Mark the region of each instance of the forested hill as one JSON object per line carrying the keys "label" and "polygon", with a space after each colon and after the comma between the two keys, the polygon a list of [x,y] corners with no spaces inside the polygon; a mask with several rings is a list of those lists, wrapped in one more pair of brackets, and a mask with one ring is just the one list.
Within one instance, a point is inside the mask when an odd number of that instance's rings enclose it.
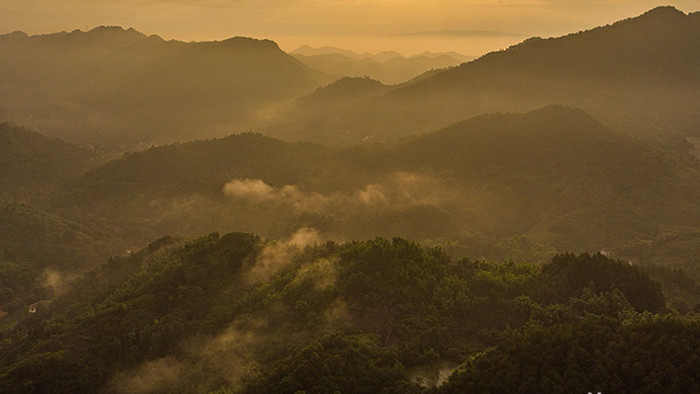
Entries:
{"label": "forested hill", "polygon": [[416,133],[425,133],[478,114],[496,111],[527,111],[550,104],[559,104],[580,107],[610,125],[615,125],[630,133],[640,135],[648,131],[658,134],[677,132],[685,136],[696,134],[700,123],[698,104],[700,98],[700,14],[686,14],[671,7],[659,7],[642,15],[605,26],[550,39],[533,38],[502,51],[490,53],[478,59],[396,88],[380,97],[341,111],[322,113],[317,111],[298,115],[302,120],[282,128],[271,127],[270,132],[301,139],[317,138],[319,128],[328,133],[343,132],[349,135],[341,143],[357,143],[368,135],[377,140],[389,140]]}
{"label": "forested hill", "polygon": [[[558,385],[565,391],[577,390],[579,386],[630,392],[650,385],[648,374],[654,371],[653,381],[671,381],[682,390],[698,388],[696,347],[700,346],[700,330],[691,317],[668,312],[660,286],[637,267],[597,255],[561,255],[542,266],[524,263],[499,264],[467,259],[453,260],[437,249],[426,249],[400,238],[344,243],[323,242],[312,230],[304,229],[288,240],[266,241],[247,233],[213,234],[186,242],[168,237],[157,240],[141,251],[124,258],[114,258],[90,275],[74,278],[72,289],[34,306],[37,312],[26,313],[23,318],[0,345],[0,387],[3,392],[79,392],[83,391],[130,392],[140,391],[293,393],[303,389],[312,392],[424,392],[445,379],[457,365],[466,363],[440,391],[459,392],[497,382],[504,393]],[[542,371],[539,362],[530,362],[533,348],[546,354]],[[653,364],[666,355],[662,367]]]}
{"label": "forested hill", "polygon": [[661,153],[626,135],[616,132],[605,126],[582,110],[555,105],[551,105],[528,113],[510,114],[497,113],[478,116],[396,146],[393,160],[404,160],[407,166],[447,171],[461,171],[472,176],[505,176],[522,177],[523,173],[544,178],[592,176],[608,178],[620,183],[639,184],[646,182],[661,182],[670,166]]}
{"label": "forested hill", "polygon": [[167,142],[225,135],[237,130],[244,130],[261,117],[269,105],[310,92],[327,79],[320,73],[310,70],[271,41],[239,37],[213,42],[192,42],[166,41],[155,35],[147,36],[134,30],[102,26],[86,32],[78,31],[30,36],[20,32],[0,36],[0,106],[3,110],[3,117],[18,124],[37,126],[39,131],[62,137],[67,140],[102,145],[118,146],[124,144]]}
{"label": "forested hill", "polygon": [[[666,84],[681,85],[690,83],[696,86],[700,81],[697,72],[697,61],[700,56],[695,50],[700,42],[700,13],[686,14],[672,7],[658,7],[640,16],[623,20],[613,24],[556,38],[542,39],[536,36],[506,50],[490,53],[477,60],[446,71],[435,77],[405,89],[406,91],[436,86],[462,88],[449,83],[459,81],[467,84],[479,81],[485,84],[487,75],[506,77],[507,73],[512,73],[514,78],[525,75],[554,78],[577,79],[587,82],[597,81],[622,85],[643,82],[647,85]],[[505,86],[509,80],[489,80],[492,84]]]}
{"label": "forested hill", "polygon": [[475,234],[498,238],[526,236],[547,250],[595,250],[692,230],[686,219],[699,214],[700,178],[695,161],[678,159],[608,128],[580,110],[551,106],[525,114],[494,114],[477,117],[422,137],[401,143],[340,149],[302,143],[293,144],[254,134],[242,134],[220,139],[159,147],[131,154],[92,171],[51,198],[47,205],[69,217],[79,217],[130,230],[141,242],[168,233],[191,235],[214,229],[254,231],[265,236],[284,236],[300,226],[314,227],[343,240],[399,233],[417,239],[442,237],[452,239]]}
{"label": "forested hill", "polygon": [[[212,187],[218,189],[233,178],[263,178],[273,185],[329,180],[323,175],[330,169],[335,172],[341,167],[343,159],[335,155],[338,150],[326,148],[320,145],[301,143],[292,144],[253,133],[242,133],[218,139],[205,140],[154,147],[144,151],[125,153],[123,157],[92,170],[66,188],[68,192],[92,201],[96,200],[118,198],[125,195],[149,193],[154,192],[160,194],[198,192],[208,191]],[[338,188],[342,182],[337,180]]]}
{"label": "forested hill", "polygon": [[28,200],[32,197],[44,195],[66,182],[83,174],[91,165],[92,153],[57,139],[52,139],[26,129],[5,123],[0,123],[0,199]]}
{"label": "forested hill", "polygon": [[[28,314],[0,346],[0,386],[5,393],[27,390],[62,392],[104,389],[109,392],[160,391],[198,392],[225,388],[237,392],[354,391],[422,392],[422,385],[436,385],[439,375],[468,360],[479,368],[462,370],[447,388],[497,378],[488,366],[509,361],[503,355],[521,334],[530,343],[539,335],[553,334],[561,351],[549,355],[552,365],[568,364],[573,373],[595,367],[598,372],[568,383],[623,388],[635,387],[650,371],[690,388],[699,383],[693,369],[698,361],[690,356],[700,341],[696,324],[675,314],[662,318],[654,313],[667,313],[661,288],[637,267],[599,255],[561,255],[541,267],[529,264],[498,264],[467,259],[453,260],[437,249],[426,249],[400,238],[344,243],[323,242],[307,228],[288,240],[264,241],[249,233],[213,234],[184,243],[174,238],[161,238],[140,252],[121,259],[114,258],[90,275],[74,279],[74,285],[32,314]],[[643,365],[632,369],[611,361],[625,356],[633,345],[628,336],[642,331],[650,326],[658,335],[643,338],[648,347],[635,350],[635,360]],[[668,336],[681,335],[686,344],[661,366],[649,365]],[[577,338],[565,335],[573,330],[598,333],[615,341],[581,343]],[[501,385],[508,388],[524,384],[506,379]],[[621,348],[615,355],[607,350],[614,345]],[[586,354],[604,354],[605,358],[590,358]],[[577,352],[572,362],[569,350]],[[469,373],[481,380],[472,382]]]}

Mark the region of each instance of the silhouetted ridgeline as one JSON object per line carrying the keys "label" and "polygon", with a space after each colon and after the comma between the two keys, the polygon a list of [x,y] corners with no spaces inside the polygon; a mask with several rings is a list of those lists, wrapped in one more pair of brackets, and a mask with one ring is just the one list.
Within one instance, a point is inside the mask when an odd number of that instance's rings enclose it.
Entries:
{"label": "silhouetted ridgeline", "polygon": [[488,54],[476,60],[430,75],[348,108],[326,107],[305,112],[302,105],[280,116],[281,125],[269,127],[269,133],[291,139],[330,141],[323,136],[338,133],[337,143],[359,143],[369,135],[375,140],[392,140],[403,136],[425,133],[478,114],[497,111],[528,111],[550,104],[559,104],[580,107],[606,123],[634,135],[678,133],[684,136],[697,134],[700,123],[700,51],[700,13],[687,14],[670,7],[660,7],[637,17],[606,26],[561,37],[548,39],[532,38],[505,50]]}
{"label": "silhouetted ridgeline", "polygon": [[124,30],[119,27],[100,27],[87,32],[77,31],[35,36],[15,33],[0,36],[0,55],[4,59],[0,67],[1,94],[0,103],[4,118],[72,141],[114,145],[144,142],[168,142],[226,134],[249,127],[265,117],[268,106],[311,91],[327,79],[321,74],[311,70],[283,51],[272,41],[238,37],[216,42],[192,42],[165,41],[156,35],[146,36],[132,29]]}
{"label": "silhouetted ridgeline", "polygon": [[405,82],[430,70],[456,66],[465,61],[471,60],[471,57],[452,52],[448,53],[432,53],[428,52],[411,56],[407,58],[394,51],[385,51],[375,54],[360,54],[339,48],[329,47],[324,47],[316,49],[304,46],[289,53],[311,68],[319,70],[330,75],[354,77],[360,77],[367,76],[387,84],[396,84]]}

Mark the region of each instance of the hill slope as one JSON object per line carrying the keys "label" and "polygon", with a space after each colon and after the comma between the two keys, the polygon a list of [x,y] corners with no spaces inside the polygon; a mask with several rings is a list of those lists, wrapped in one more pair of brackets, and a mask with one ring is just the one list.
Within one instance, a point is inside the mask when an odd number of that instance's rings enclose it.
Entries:
{"label": "hill slope", "polygon": [[688,223],[686,214],[700,215],[700,211],[681,202],[691,195],[698,195],[700,189],[686,181],[698,177],[697,167],[676,165],[661,152],[623,134],[615,132],[580,110],[557,106],[549,106],[526,114],[496,114],[479,116],[398,146],[383,159],[403,163],[404,170],[437,173],[444,177],[452,178],[476,192],[488,191],[492,197],[483,196],[485,202],[491,200],[484,212],[490,212],[487,221],[500,231],[521,231],[532,236],[558,239],[559,248],[577,248],[576,242],[597,239],[589,248],[606,241],[614,243],[633,233],[646,238],[658,230],[654,227],[661,223],[683,226]]}
{"label": "hill slope", "polygon": [[5,123],[0,123],[0,189],[0,197],[20,200],[47,193],[67,181],[81,175],[90,167],[92,155],[89,151],[84,150],[56,139],[49,138],[37,133]]}

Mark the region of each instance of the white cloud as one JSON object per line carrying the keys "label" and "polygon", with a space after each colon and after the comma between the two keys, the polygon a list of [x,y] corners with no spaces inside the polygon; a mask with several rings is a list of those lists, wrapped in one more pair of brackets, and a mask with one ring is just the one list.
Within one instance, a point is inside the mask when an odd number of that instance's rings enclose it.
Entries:
{"label": "white cloud", "polygon": [[354,210],[356,211],[398,209],[419,205],[438,205],[452,198],[451,194],[442,186],[440,181],[430,177],[412,173],[398,172],[381,183],[368,184],[350,193],[338,193],[324,194],[313,192],[306,192],[296,185],[285,185],[280,188],[275,188],[258,179],[239,179],[233,180],[224,185],[223,192],[237,202],[243,202],[284,206],[291,210],[298,212],[312,212],[324,214]]}

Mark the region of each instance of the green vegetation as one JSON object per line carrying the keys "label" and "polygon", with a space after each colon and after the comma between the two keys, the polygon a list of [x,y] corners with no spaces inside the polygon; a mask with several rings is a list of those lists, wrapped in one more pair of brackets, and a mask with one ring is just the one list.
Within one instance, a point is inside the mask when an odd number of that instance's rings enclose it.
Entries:
{"label": "green vegetation", "polygon": [[668,314],[660,285],[636,267],[598,255],[559,255],[546,265],[485,262],[466,259],[453,260],[436,248],[428,249],[400,238],[347,243],[306,244],[263,240],[250,234],[232,233],[220,236],[215,233],[188,242],[163,237],[135,255],[112,259],[97,270],[83,276],[72,289],[54,299],[49,308],[26,317],[4,335],[0,360],[0,386],[3,392],[72,392],[102,388],[108,392],[130,391],[135,387],[148,391],[206,392],[212,390],[240,392],[421,392],[429,389],[418,384],[425,378],[411,373],[416,367],[436,368],[446,361],[465,363],[440,391],[490,390],[499,392],[547,387],[570,389],[581,383],[592,389],[636,391],[670,379],[680,389],[697,387],[693,352],[700,346],[700,333],[693,315]]}
{"label": "green vegetation", "polygon": [[500,345],[474,357],[459,370],[439,392],[452,393],[479,392],[532,392],[545,391],[559,393],[584,391],[626,393],[674,393],[695,392],[700,389],[697,373],[700,363],[697,353],[700,338],[698,321],[675,317],[644,314],[624,319],[595,314],[584,317],[577,321],[549,326],[533,323],[515,332]]}

